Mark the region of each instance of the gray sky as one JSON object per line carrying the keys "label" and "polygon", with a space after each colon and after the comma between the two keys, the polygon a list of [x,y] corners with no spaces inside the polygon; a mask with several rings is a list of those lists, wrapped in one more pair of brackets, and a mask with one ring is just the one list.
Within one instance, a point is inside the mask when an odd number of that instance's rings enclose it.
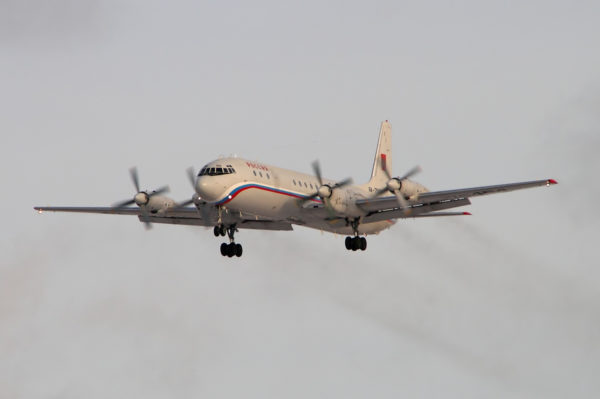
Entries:
{"label": "gray sky", "polygon": [[[600,142],[600,7],[597,2],[402,2],[269,2],[35,1],[0,1],[0,126],[4,139],[0,156],[6,210],[0,234],[0,397],[22,398],[189,397],[460,397],[595,397],[600,387],[600,256],[596,253],[599,212],[591,207],[600,194],[596,183]],[[300,228],[291,233],[240,232],[245,251],[243,259],[222,259],[212,232],[190,227],[158,226],[147,233],[135,218],[86,215],[35,214],[32,205],[108,205],[134,194],[126,169],[137,164],[144,188],[169,184],[176,201],[191,196],[184,168],[200,166],[222,154],[233,154],[307,172],[313,159],[320,158],[325,175],[335,179],[351,176],[360,183],[368,178],[380,120],[393,123],[395,175],[419,163],[424,169],[418,180],[433,190],[554,177],[560,185],[473,200],[470,218],[404,221],[370,241],[365,253],[346,252],[342,238]]]}

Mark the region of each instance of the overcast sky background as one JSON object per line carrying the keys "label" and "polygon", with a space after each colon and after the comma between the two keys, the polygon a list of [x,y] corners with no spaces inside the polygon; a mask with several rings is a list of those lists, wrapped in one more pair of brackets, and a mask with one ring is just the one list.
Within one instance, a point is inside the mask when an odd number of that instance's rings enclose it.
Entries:
{"label": "overcast sky background", "polygon": [[[594,1],[442,2],[206,2],[1,0],[0,6],[0,161],[5,213],[0,233],[0,398],[211,397],[499,397],[503,398],[596,397],[600,388],[600,283],[597,210],[600,137],[600,4]],[[417,180],[433,190],[556,177],[560,185],[474,199],[469,218],[401,221],[389,231],[369,238],[369,249],[363,253],[346,252],[342,238],[305,229],[276,233],[241,231],[237,237],[245,249],[242,259],[222,258],[218,251],[220,240],[201,227],[157,226],[148,233],[134,217],[34,213],[32,205],[107,205],[134,195],[127,168],[137,164],[144,189],[169,184],[176,201],[192,195],[184,168],[199,167],[222,154],[233,154],[309,173],[311,160],[320,159],[326,177],[368,180],[380,122],[388,118],[393,124],[394,174],[399,175],[418,163],[424,170]]]}

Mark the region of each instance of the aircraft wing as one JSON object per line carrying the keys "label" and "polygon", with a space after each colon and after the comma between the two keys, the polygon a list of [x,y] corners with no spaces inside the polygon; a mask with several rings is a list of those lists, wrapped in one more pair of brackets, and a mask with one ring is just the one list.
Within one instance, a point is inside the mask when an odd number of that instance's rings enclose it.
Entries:
{"label": "aircraft wing", "polygon": [[[367,222],[372,222],[396,218],[406,218],[419,217],[428,215],[433,216],[444,216],[455,215],[459,213],[442,213],[437,211],[468,205],[472,202],[468,199],[472,197],[486,195],[523,189],[541,186],[547,186],[558,183],[552,179],[546,180],[541,180],[486,186],[422,193],[418,197],[409,199],[410,206],[406,209],[400,207],[395,196],[390,196],[359,200],[355,203],[362,209],[368,212],[362,221]],[[466,212],[461,214],[470,214]]]}
{"label": "aircraft wing", "polygon": [[[211,227],[216,225],[217,221],[217,211],[213,208],[208,208],[204,211],[200,211],[194,207],[184,207],[180,208],[171,208],[163,212],[155,214],[151,213],[147,215],[147,220],[151,223],[170,224]],[[287,222],[276,221],[253,217],[244,218],[236,214],[227,213],[223,215],[224,221],[229,224],[236,224],[238,228],[247,229],[270,230],[276,230],[280,231],[293,230],[292,225]],[[110,207],[34,207],[39,213],[48,212],[93,213],[98,214],[129,215],[138,216],[140,221],[144,221],[142,214],[141,209],[137,207],[114,208]]]}
{"label": "aircraft wing", "polygon": [[488,186],[468,188],[464,189],[429,192],[419,195],[417,201],[429,203],[438,201],[459,199],[492,194],[497,193],[513,191],[523,189],[541,186],[547,186],[558,183],[553,179],[548,179],[546,180],[541,180]]}
{"label": "aircraft wing", "polygon": [[122,208],[102,207],[51,207],[37,206],[33,208],[40,213],[47,212],[60,212],[83,213],[112,214],[119,215],[141,215],[141,212],[139,208],[129,207]]}

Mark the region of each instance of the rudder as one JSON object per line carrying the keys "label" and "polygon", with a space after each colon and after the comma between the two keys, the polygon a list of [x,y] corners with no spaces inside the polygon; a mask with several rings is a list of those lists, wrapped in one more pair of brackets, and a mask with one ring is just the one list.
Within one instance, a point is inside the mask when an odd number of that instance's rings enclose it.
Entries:
{"label": "rudder", "polygon": [[[373,184],[385,184],[388,180],[388,175],[391,174],[392,168],[392,152],[391,129],[391,124],[386,119],[381,125],[377,147],[374,160],[370,183]],[[385,173],[386,169],[389,173]]]}

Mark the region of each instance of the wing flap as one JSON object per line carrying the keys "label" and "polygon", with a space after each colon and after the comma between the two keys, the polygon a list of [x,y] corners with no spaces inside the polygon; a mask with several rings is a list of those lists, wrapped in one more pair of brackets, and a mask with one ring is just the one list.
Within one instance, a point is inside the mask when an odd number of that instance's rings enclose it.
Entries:
{"label": "wing flap", "polygon": [[[236,227],[243,229],[268,230],[273,231],[289,231],[293,230],[292,226],[290,223],[278,221],[258,220],[243,220],[236,223]],[[148,218],[150,223],[196,226],[211,227],[215,225],[209,221],[198,218],[164,216],[152,216]],[[143,221],[141,216],[139,216],[140,221]]]}
{"label": "wing flap", "polygon": [[[398,208],[397,203],[395,209],[388,209],[376,211],[373,212],[363,218],[363,222],[366,223],[382,221],[392,219],[401,219],[426,216],[432,212],[444,210],[467,205],[471,203],[469,199],[463,199],[446,201],[433,204],[429,204],[413,206],[409,208],[411,212],[407,215],[404,208]],[[445,214],[442,216],[450,216]]]}

